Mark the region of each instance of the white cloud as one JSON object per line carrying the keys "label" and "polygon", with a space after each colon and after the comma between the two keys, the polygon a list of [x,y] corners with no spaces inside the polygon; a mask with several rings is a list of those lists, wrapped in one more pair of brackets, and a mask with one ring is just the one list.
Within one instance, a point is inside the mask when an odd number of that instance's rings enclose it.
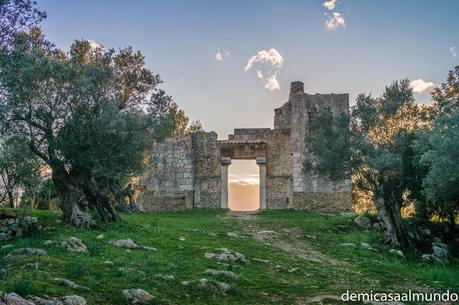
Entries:
{"label": "white cloud", "polygon": [[425,81],[422,79],[419,79],[411,81],[410,86],[415,93],[426,94],[431,93],[433,90],[437,85],[434,83],[429,81]]}
{"label": "white cloud", "polygon": [[449,48],[449,51],[453,57],[456,57],[457,55],[457,48],[453,46]]}
{"label": "white cloud", "polygon": [[273,67],[279,68],[279,69],[283,67],[284,62],[283,58],[277,50],[273,48],[270,48],[272,49],[259,51],[258,53],[250,57],[247,64],[244,69],[245,73],[246,72],[251,69],[251,67],[255,64],[260,62],[264,62],[271,63]]}
{"label": "white cloud", "polygon": [[266,78],[265,80],[265,84],[264,88],[271,90],[279,90],[280,88],[279,80],[278,79],[278,75],[276,74],[272,74],[272,75]]}
{"label": "white cloud", "polygon": [[257,70],[257,76],[259,79],[263,79],[263,77],[264,77],[262,72],[259,70]]}
{"label": "white cloud", "polygon": [[229,51],[228,51],[225,49],[219,50],[221,49],[217,49],[217,52],[215,56],[215,59],[220,62],[223,62],[225,57],[229,55]]}
{"label": "white cloud", "polygon": [[257,66],[256,74],[259,79],[264,83],[264,88],[271,90],[276,90],[280,89],[279,79],[279,75],[280,71],[284,64],[284,59],[280,53],[276,49],[272,48],[268,50],[262,50],[257,53],[249,58],[244,70],[247,73],[253,66]]}
{"label": "white cloud", "polygon": [[98,43],[95,41],[89,39],[85,40],[88,42],[91,48],[91,49],[95,50],[103,47]]}
{"label": "white cloud", "polygon": [[328,0],[330,1],[326,1],[322,4],[326,9],[330,10],[333,10],[336,6],[336,1],[338,0]]}
{"label": "white cloud", "polygon": [[327,14],[328,16],[328,20],[325,21],[325,25],[328,30],[335,30],[340,27],[345,27],[345,20],[343,16],[338,12],[333,12],[331,15]]}

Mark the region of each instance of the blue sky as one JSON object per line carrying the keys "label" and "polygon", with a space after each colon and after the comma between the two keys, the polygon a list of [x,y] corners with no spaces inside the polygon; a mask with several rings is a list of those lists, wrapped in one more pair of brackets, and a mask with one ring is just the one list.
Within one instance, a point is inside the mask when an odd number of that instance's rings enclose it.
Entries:
{"label": "blue sky", "polygon": [[[393,80],[407,77],[411,80],[423,80],[415,83],[419,92],[445,80],[448,70],[459,62],[459,1],[391,1],[352,0],[306,1],[139,1],[84,1],[38,0],[39,7],[47,11],[49,17],[42,25],[48,39],[64,50],[68,49],[74,39],[90,39],[109,48],[131,46],[144,54],[149,68],[160,75],[164,81],[163,86],[192,119],[200,119],[206,130],[215,130],[222,139],[236,127],[273,127],[273,109],[282,105],[286,101],[290,82],[296,80],[305,81],[305,91],[311,93],[350,93],[352,104],[357,94],[364,92],[379,95],[385,86]],[[248,71],[244,71],[250,57],[263,50]],[[415,94],[420,102],[428,100],[428,93]],[[269,80],[275,80],[275,84],[265,89]],[[215,59],[219,49],[222,61]]]}

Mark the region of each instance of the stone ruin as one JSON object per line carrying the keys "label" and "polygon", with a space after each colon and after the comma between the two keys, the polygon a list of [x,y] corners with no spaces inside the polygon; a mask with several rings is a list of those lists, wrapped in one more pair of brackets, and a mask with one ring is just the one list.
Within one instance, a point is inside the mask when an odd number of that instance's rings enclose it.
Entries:
{"label": "stone ruin", "polygon": [[309,130],[309,124],[320,109],[326,106],[335,114],[349,111],[349,94],[305,94],[303,82],[292,82],[288,101],[282,106],[274,110],[274,129],[266,128],[243,128],[234,130],[234,134],[230,134],[227,140],[218,140],[216,132],[194,132],[178,138],[170,138],[157,145],[152,153],[154,170],[144,179],[138,201],[140,208],[146,211],[175,211],[196,208],[228,208],[228,168],[231,164],[231,160],[250,159],[256,160],[259,167],[259,209],[297,209],[324,212],[338,212],[351,210],[351,179],[332,181],[303,170],[307,153],[305,147],[305,137]]}

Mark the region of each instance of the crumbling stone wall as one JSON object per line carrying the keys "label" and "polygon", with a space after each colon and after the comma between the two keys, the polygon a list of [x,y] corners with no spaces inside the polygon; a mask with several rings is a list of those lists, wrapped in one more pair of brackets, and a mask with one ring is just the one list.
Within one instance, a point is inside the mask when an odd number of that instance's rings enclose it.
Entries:
{"label": "crumbling stone wall", "polygon": [[266,139],[267,147],[267,173],[266,182],[267,192],[266,205],[267,209],[284,209],[290,207],[292,200],[292,194],[291,190],[292,186],[292,165],[292,150],[290,133],[290,129],[274,129],[268,134]]}
{"label": "crumbling stone wall", "polygon": [[187,135],[179,138],[168,139],[163,143],[156,145],[152,153],[152,161],[154,165],[154,171],[149,175],[144,183],[144,187],[145,191],[139,194],[138,202],[146,210],[164,211],[169,210],[182,210],[192,207],[193,199],[194,175],[194,170],[192,144],[192,135]]}
{"label": "crumbling stone wall", "polygon": [[[271,209],[305,209],[323,212],[335,212],[351,210],[351,180],[331,181],[304,171],[304,162],[309,157],[305,147],[306,136],[310,131],[310,124],[320,110],[327,106],[335,114],[349,111],[349,94],[305,94],[302,82],[292,82],[288,102],[274,110],[274,129],[266,128],[245,128],[235,129],[233,134],[229,135],[227,140],[217,140],[216,132],[197,132],[175,139],[170,139],[156,146],[152,154],[154,170],[145,181],[144,191],[140,195],[139,201],[145,210],[182,210],[188,208],[211,208],[226,207],[227,189],[227,167],[233,159],[257,159],[257,163],[260,167],[260,202],[260,207]],[[224,160],[226,165],[221,167]]]}
{"label": "crumbling stone wall", "polygon": [[194,207],[199,208],[216,208],[220,207],[220,156],[218,148],[217,134],[214,132],[198,132],[193,134],[193,152],[195,157],[194,162],[195,173],[194,190]]}
{"label": "crumbling stone wall", "polygon": [[266,135],[272,130],[269,128],[240,128],[238,129],[234,129],[234,134],[230,134],[228,137],[229,140],[258,140],[265,139]]}

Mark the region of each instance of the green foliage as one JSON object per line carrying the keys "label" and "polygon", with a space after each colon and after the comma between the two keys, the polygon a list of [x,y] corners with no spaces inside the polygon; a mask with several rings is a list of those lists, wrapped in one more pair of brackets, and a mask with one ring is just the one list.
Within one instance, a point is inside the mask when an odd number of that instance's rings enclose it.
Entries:
{"label": "green foliage", "polygon": [[402,243],[407,246],[406,240],[407,236],[401,220],[401,208],[411,199],[419,199],[423,196],[420,191],[422,180],[422,172],[413,164],[416,154],[412,146],[416,138],[416,132],[429,123],[431,119],[430,110],[415,104],[413,93],[408,80],[396,81],[386,88],[381,98],[374,98],[368,95],[359,95],[349,117],[345,114],[334,115],[327,109],[322,109],[311,125],[311,130],[306,139],[308,152],[313,156],[311,162],[304,164],[307,170],[313,170],[322,175],[332,179],[341,179],[352,174],[354,188],[363,194],[370,194],[376,204],[377,210],[389,229],[386,238],[386,242],[395,243]]}
{"label": "green foliage", "polygon": [[190,124],[190,120],[184,111],[184,110],[180,109],[177,104],[173,102],[167,115],[168,122],[167,137],[176,137],[184,135],[191,132],[198,131],[202,131],[203,129],[202,125],[201,125],[200,121],[192,121]]}
{"label": "green foliage", "polygon": [[[60,198],[76,198],[68,195],[71,189],[76,193],[83,190],[90,205],[95,204],[102,220],[117,220],[116,215],[107,203],[108,198],[103,191],[105,180],[124,181],[139,175],[148,168],[148,153],[160,133],[172,100],[158,86],[161,82],[160,78],[145,67],[144,57],[130,48],[123,49],[117,52],[99,47],[93,50],[88,41],[75,41],[68,55],[47,42],[38,28],[29,32],[16,35],[11,47],[2,57],[0,63],[0,81],[6,97],[0,100],[0,128],[3,133],[20,138],[32,152],[51,168]],[[61,202],[66,220],[73,221],[71,207],[77,204],[75,199]]]}
{"label": "green foliage", "polygon": [[311,132],[307,135],[305,143],[307,151],[319,153],[320,157],[315,154],[305,162],[305,167],[306,171],[314,170],[327,176],[333,180],[349,177],[350,173],[349,162],[350,158],[349,135],[349,117],[346,113],[341,113],[336,116],[333,115],[329,108],[325,108],[318,113],[311,125]]}
{"label": "green foliage", "polygon": [[417,166],[426,171],[425,177],[423,180],[423,193],[427,200],[422,207],[424,212],[428,215],[437,215],[441,217],[449,219],[453,230],[459,213],[459,191],[458,187],[459,181],[459,74],[459,66],[455,71],[451,71],[448,76],[447,81],[434,91],[433,97],[437,103],[436,106],[439,114],[434,123],[432,129],[420,134],[419,138],[413,146],[418,155]]}
{"label": "green foliage", "polygon": [[88,275],[88,268],[86,264],[86,263],[79,261],[73,261],[69,263],[69,264],[66,268],[66,273],[69,278],[76,279],[83,277]]}
{"label": "green foliage", "polygon": [[17,198],[17,194],[20,188],[23,191],[34,186],[39,180],[39,173],[40,163],[37,157],[31,153],[26,144],[21,138],[15,137],[3,139],[0,143],[0,205],[8,203],[9,207],[14,207],[19,198]]}

